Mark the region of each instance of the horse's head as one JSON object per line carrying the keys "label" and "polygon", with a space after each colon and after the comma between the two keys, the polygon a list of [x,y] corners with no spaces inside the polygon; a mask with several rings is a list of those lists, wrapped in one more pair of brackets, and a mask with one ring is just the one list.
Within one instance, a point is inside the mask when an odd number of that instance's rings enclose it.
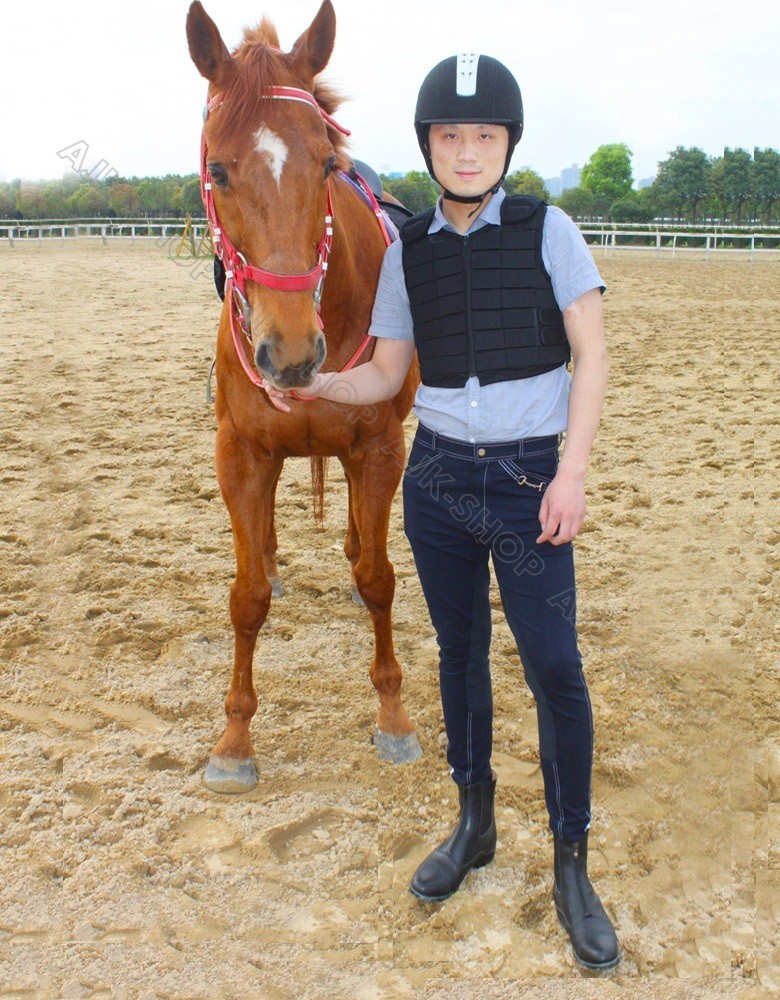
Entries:
{"label": "horse's head", "polygon": [[[241,44],[231,55],[218,30],[199,2],[192,3],[187,16],[187,35],[191,57],[201,74],[209,81],[209,112],[204,127],[205,157],[220,225],[244,260],[256,270],[247,269],[246,295],[252,314],[251,337],[256,365],[264,377],[280,388],[308,386],[325,359],[325,341],[319,326],[314,291],[310,285],[298,289],[285,277],[305,274],[316,268],[325,230],[328,176],[334,169],[345,165],[344,137],[316,110],[334,111],[339,98],[315,79],[330,59],[335,35],[335,14],[330,0],[324,0],[312,23],[287,54],[280,51],[276,30],[265,18],[255,30],[246,30]],[[285,87],[313,94],[316,105],[295,99],[273,99]],[[259,276],[261,270],[281,279],[266,285]]]}

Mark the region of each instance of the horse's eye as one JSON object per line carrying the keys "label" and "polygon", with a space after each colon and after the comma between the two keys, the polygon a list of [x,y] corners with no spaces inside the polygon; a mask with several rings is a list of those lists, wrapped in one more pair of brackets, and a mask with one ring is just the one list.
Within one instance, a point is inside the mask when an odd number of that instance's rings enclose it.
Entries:
{"label": "horse's eye", "polygon": [[227,187],[229,183],[228,174],[223,164],[216,162],[212,162],[207,164],[208,169],[211,175],[212,181],[219,187]]}
{"label": "horse's eye", "polygon": [[337,160],[335,154],[331,154],[325,164],[324,169],[324,176],[326,180],[335,169],[337,164]]}

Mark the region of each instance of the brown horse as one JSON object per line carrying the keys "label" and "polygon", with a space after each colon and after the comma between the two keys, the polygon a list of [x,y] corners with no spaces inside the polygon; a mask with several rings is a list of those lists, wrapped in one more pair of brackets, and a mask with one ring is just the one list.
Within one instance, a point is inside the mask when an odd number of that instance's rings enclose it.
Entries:
{"label": "brown horse", "polygon": [[[397,762],[415,759],[421,751],[400,695],[402,671],[394,652],[390,622],[395,578],[386,550],[390,505],[400,479],[404,450],[402,423],[410,409],[418,376],[411,371],[396,398],[369,408],[322,400],[293,402],[291,414],[277,411],[258,384],[262,379],[283,388],[308,386],[317,370],[339,371],[353,359],[368,328],[385,242],[374,212],[342,172],[348,165],[343,132],[331,117],[340,99],[317,78],[331,56],[335,34],[335,14],[330,0],[324,1],[312,23],[287,54],[280,50],[276,29],[264,18],[231,55],[199,1],[191,5],[186,22],[191,59],[209,84],[203,143],[204,200],[211,208],[217,249],[227,266],[228,284],[217,339],[216,468],[222,495],[231,519],[237,567],[229,601],[235,641],[232,682],[225,704],[228,726],[213,751],[206,773],[206,785],[217,791],[245,791],[258,781],[249,728],[258,703],[251,674],[256,641],[278,583],[274,505],[276,485],[286,456],[311,456],[314,472],[328,455],[340,458],[348,480],[349,512],[344,548],[356,588],[373,621],[376,653],[369,673],[380,699],[375,740],[381,756]],[[321,501],[322,478],[314,477]],[[357,363],[370,357],[370,346]]]}

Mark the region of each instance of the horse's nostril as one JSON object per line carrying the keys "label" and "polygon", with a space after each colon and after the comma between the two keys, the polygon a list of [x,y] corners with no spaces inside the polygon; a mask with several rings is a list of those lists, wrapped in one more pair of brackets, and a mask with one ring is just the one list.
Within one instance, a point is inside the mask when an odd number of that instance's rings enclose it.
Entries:
{"label": "horse's nostril", "polygon": [[255,359],[256,364],[259,370],[264,372],[267,371],[269,356],[268,345],[263,341],[261,341],[256,348]]}

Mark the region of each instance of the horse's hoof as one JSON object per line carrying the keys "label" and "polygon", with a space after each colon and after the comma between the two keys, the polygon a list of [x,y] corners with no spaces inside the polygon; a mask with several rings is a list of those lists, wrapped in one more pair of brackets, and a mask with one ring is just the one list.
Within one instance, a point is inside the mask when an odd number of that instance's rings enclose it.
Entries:
{"label": "horse's hoof", "polygon": [[359,606],[365,606],[365,603],[359,592],[359,591],[356,585],[352,584],[351,587],[351,595],[353,603]]}
{"label": "horse's hoof", "polygon": [[384,733],[376,727],[374,735],[374,743],[377,748],[380,759],[386,760],[395,764],[410,763],[422,757],[422,750],[415,732],[400,736]]}
{"label": "horse's hoof", "polygon": [[256,766],[253,759],[236,760],[212,755],[206,768],[204,776],[204,782],[209,789],[215,792],[223,794],[238,794],[248,792],[254,788],[258,779]]}
{"label": "horse's hoof", "polygon": [[272,590],[272,597],[277,598],[282,597],[284,592],[280,578],[278,576],[274,576],[269,579]]}

